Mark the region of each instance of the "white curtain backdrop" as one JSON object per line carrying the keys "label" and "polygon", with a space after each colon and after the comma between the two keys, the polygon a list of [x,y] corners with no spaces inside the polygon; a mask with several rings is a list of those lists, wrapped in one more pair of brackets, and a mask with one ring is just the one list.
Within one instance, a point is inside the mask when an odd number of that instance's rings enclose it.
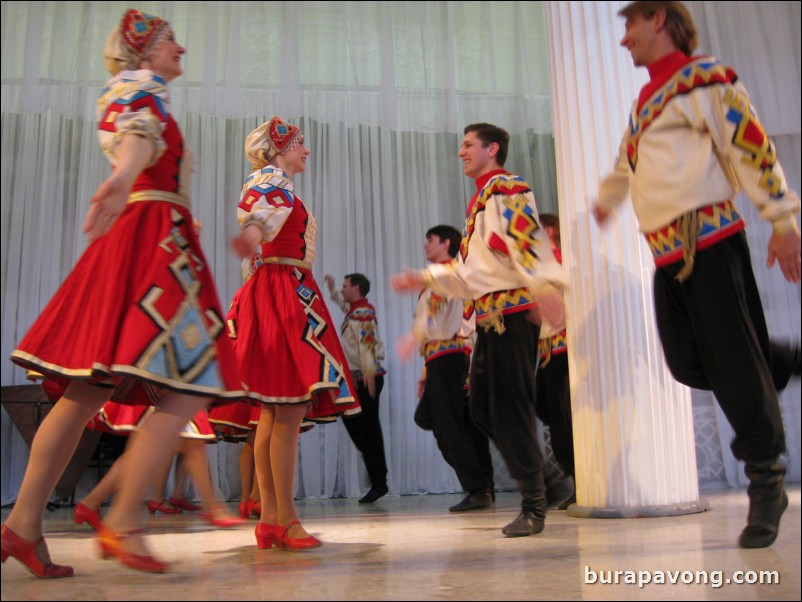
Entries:
{"label": "white curtain backdrop", "polygon": [[[201,237],[225,307],[240,283],[239,264],[227,245],[236,232],[235,208],[242,182],[249,170],[243,155],[244,136],[274,113],[302,127],[312,154],[296,188],[320,223],[315,277],[363,271],[374,284],[369,298],[378,309],[380,331],[388,350],[388,372],[380,405],[393,493],[458,491],[459,485],[431,436],[414,426],[415,386],[421,363],[401,364],[393,354],[394,342],[410,327],[415,298],[391,294],[387,278],[405,267],[424,267],[424,231],[441,222],[461,227],[472,184],[464,178],[456,155],[464,124],[488,120],[507,128],[513,136],[509,167],[529,179],[545,209],[556,210],[547,49],[542,2],[488,2],[3,2],[2,7],[2,356],[6,358],[72,267],[87,243],[79,231],[88,200],[110,170],[97,145],[94,118],[95,99],[107,77],[101,59],[105,37],[126,9],[132,6],[169,19],[186,51],[183,76],[171,84],[173,111],[195,156],[192,205],[203,226]],[[299,496],[359,495],[365,470],[341,424],[312,429],[301,438]],[[28,451],[3,410],[2,503],[15,499]],[[239,497],[238,446],[222,444],[209,447],[222,495]],[[24,372],[3,360],[2,385],[25,384]]]}
{"label": "white curtain backdrop", "polygon": [[[542,211],[557,211],[546,20],[543,2],[2,2],[2,180],[0,184],[2,331],[0,371],[3,386],[27,383],[23,373],[6,359],[87,245],[79,230],[90,196],[110,171],[96,141],[93,106],[107,75],[102,66],[102,47],[108,32],[127,8],[135,7],[168,19],[186,50],[183,76],[171,84],[172,110],[195,157],[193,210],[203,225],[202,240],[224,307],[240,283],[238,263],[227,247],[236,230],[234,209],[247,167],[242,148],[246,133],[274,114],[303,127],[312,155],[296,189],[320,222],[315,277],[361,271],[374,283],[369,298],[378,310],[380,331],[388,350],[388,374],[381,402],[391,493],[456,492],[460,486],[429,434],[414,426],[415,386],[421,360],[402,365],[393,354],[394,343],[410,326],[415,298],[393,295],[388,277],[405,267],[423,267],[422,237],[429,226],[444,222],[460,227],[473,184],[463,176],[456,154],[464,124],[485,120],[504,127],[513,135],[507,167],[530,181]],[[797,190],[799,182],[800,15],[798,2],[727,3],[726,11],[712,2],[690,3],[702,26],[702,40],[725,45],[702,47],[730,61],[751,89],[766,92],[754,101],[781,150],[780,156]],[[309,497],[356,496],[366,487],[364,469],[341,424],[315,428],[301,437],[298,494]],[[754,240],[752,247],[772,331],[799,339],[799,288],[788,287],[760,268],[766,242]],[[27,446],[2,410],[2,504],[15,500],[27,458]],[[238,446],[223,443],[210,447],[214,475],[224,498],[239,498]],[[798,380],[790,429],[799,440]],[[499,466],[497,482],[507,484],[506,474]]]}

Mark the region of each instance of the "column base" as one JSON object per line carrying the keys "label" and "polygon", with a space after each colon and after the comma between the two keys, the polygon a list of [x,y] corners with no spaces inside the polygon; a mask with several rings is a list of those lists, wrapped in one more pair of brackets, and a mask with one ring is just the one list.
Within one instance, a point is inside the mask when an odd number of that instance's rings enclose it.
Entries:
{"label": "column base", "polygon": [[703,512],[709,510],[709,503],[704,498],[695,501],[654,506],[610,507],[603,507],[581,506],[577,504],[570,505],[567,509],[567,515],[582,518],[648,518],[672,516],[676,516]]}

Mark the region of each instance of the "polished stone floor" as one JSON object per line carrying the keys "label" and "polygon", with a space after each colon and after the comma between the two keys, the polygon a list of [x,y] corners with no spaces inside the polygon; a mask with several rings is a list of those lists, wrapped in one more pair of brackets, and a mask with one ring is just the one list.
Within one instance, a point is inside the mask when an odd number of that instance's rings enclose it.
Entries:
{"label": "polished stone floor", "polygon": [[711,510],[700,514],[666,518],[622,519],[573,518],[560,511],[548,511],[546,530],[541,535],[515,539],[504,538],[499,529],[515,516],[519,497],[512,493],[500,493],[494,510],[457,515],[447,513],[447,507],[462,499],[460,495],[388,496],[369,507],[352,499],[299,501],[306,527],[325,542],[322,548],[304,552],[257,550],[253,534],[254,522],[234,530],[213,530],[191,514],[150,518],[148,539],[155,553],[174,562],[173,571],[163,575],[140,574],[113,562],[98,559],[91,529],[71,523],[71,510],[62,509],[46,514],[46,533],[52,556],[59,562],[71,563],[77,572],[74,578],[45,581],[30,576],[14,558],[2,565],[2,600],[571,600],[652,600],[656,599],[721,600],[800,600],[800,488],[789,490],[791,504],[783,519],[781,534],[773,547],[759,550],[740,550],[734,543],[745,521],[747,503],[745,491],[702,492]]}

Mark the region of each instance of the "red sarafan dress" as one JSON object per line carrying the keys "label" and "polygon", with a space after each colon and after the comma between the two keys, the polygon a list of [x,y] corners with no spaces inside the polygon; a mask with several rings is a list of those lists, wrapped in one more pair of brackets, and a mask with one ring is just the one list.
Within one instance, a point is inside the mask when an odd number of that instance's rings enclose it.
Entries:
{"label": "red sarafan dress", "polygon": [[167,390],[220,399],[244,397],[212,276],[193,227],[188,186],[192,166],[179,128],[167,109],[169,98],[165,81],[148,70],[122,71],[109,81],[98,102],[99,134],[102,149],[114,166],[117,146],[124,135],[135,133],[151,140],[155,150],[150,164],[137,178],[125,209],[107,234],[92,242],[10,357],[16,363],[65,385],[71,380],[83,380],[115,388],[109,395],[121,403],[157,403]]}
{"label": "red sarafan dress", "polygon": [[[129,435],[137,430],[144,419],[151,413],[159,410],[153,405],[135,405],[118,403],[113,401],[108,401],[86,426],[93,430],[125,436]],[[192,417],[178,435],[183,438],[204,440],[210,443],[217,443],[217,436],[209,420],[209,415],[206,410],[201,410]],[[229,405],[242,405],[240,404],[225,404]]]}
{"label": "red sarafan dress", "polygon": [[250,399],[269,404],[311,403],[305,420],[315,422],[333,421],[337,414],[360,412],[347,363],[337,332],[312,272],[312,263],[315,257],[316,223],[311,213],[294,193],[293,184],[279,168],[268,166],[251,174],[244,184],[238,209],[238,219],[242,227],[254,222],[264,231],[264,241],[254,255],[242,263],[246,282],[236,294],[227,317],[235,348],[239,369]]}
{"label": "red sarafan dress", "polygon": [[248,403],[224,403],[211,408],[209,412],[209,421],[216,433],[228,440],[244,441],[250,432],[255,431],[258,425],[261,411],[261,403],[259,406]]}

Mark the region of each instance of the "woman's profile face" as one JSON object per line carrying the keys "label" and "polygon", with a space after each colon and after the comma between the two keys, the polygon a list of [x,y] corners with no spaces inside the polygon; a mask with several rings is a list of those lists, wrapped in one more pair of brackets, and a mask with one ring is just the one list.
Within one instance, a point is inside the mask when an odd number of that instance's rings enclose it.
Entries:
{"label": "woman's profile face", "polygon": [[186,50],[176,42],[173,30],[168,26],[167,31],[162,34],[160,38],[155,44],[153,49],[149,55],[142,63],[140,67],[145,69],[149,69],[166,80],[170,81],[182,74],[181,59]]}
{"label": "woman's profile face", "polygon": [[311,151],[304,145],[304,137],[301,133],[290,149],[281,154],[277,155],[276,164],[291,176],[305,171],[307,157],[309,156]]}

